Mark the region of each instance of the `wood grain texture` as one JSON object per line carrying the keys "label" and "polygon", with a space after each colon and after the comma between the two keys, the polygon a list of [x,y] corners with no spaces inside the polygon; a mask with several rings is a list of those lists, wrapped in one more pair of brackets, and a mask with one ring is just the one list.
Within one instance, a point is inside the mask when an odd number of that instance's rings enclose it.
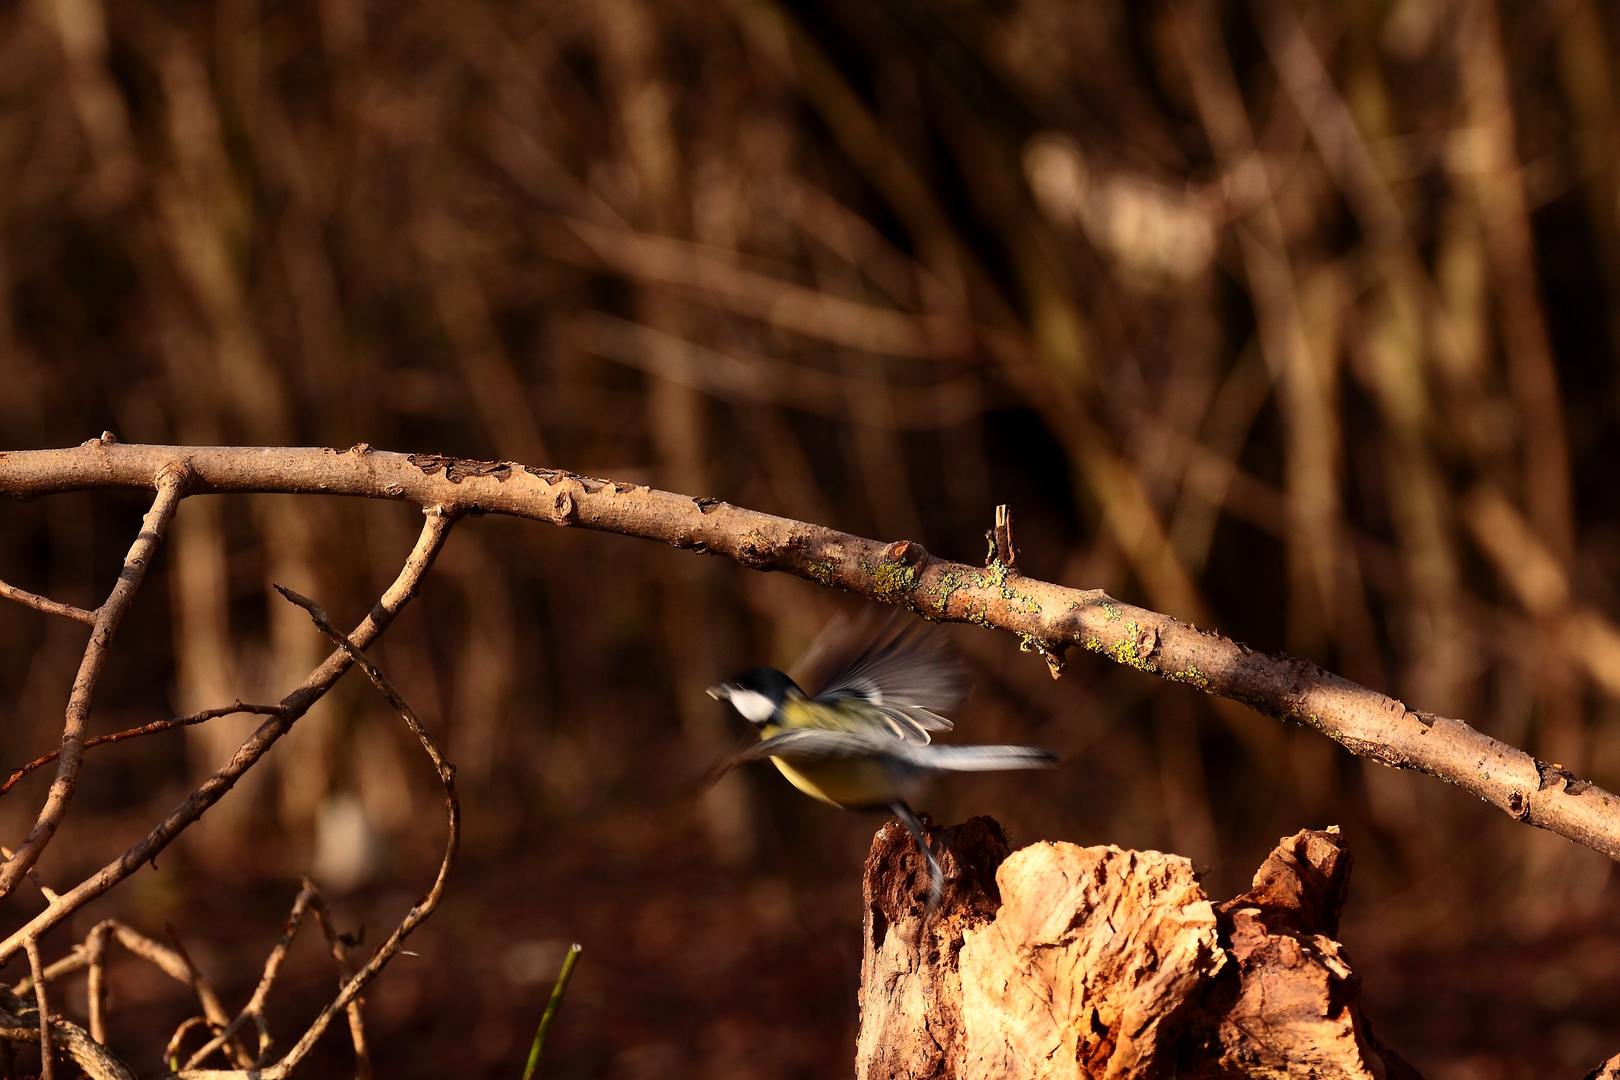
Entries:
{"label": "wood grain texture", "polygon": [[856,1069],[859,1080],[1145,1080],[1172,1076],[1187,1080],[1250,1077],[1272,1080],[1418,1080],[1418,1073],[1374,1038],[1359,1007],[1360,985],[1335,934],[1352,860],[1336,831],[1304,831],[1281,841],[1244,895],[1212,904],[1187,859],[1157,852],[1042,842],[1008,853],[1000,828],[989,818],[931,833],[948,867],[946,900],[933,922],[922,918],[926,871],[916,847],[898,825],[887,826],[875,840],[866,871],[867,923]]}

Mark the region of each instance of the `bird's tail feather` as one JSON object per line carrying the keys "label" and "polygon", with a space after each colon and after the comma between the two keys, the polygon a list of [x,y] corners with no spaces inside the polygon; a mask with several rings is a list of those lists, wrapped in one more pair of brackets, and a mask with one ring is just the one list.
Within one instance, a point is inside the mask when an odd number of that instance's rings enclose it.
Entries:
{"label": "bird's tail feather", "polygon": [[913,748],[907,756],[926,768],[948,771],[996,771],[1054,767],[1058,758],[1052,751],[1037,747],[1006,745],[976,745],[944,746],[932,744]]}

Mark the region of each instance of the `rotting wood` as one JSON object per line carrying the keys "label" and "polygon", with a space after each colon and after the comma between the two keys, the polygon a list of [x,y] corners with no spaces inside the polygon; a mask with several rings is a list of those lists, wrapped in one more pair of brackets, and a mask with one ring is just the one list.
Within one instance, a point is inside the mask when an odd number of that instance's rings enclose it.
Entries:
{"label": "rotting wood", "polygon": [[999,825],[984,817],[931,833],[948,870],[945,900],[935,920],[923,920],[927,872],[906,831],[891,823],[877,834],[866,867],[866,928],[856,1069],[858,1080],[1060,1080],[1248,1077],[1329,1080],[1419,1080],[1416,1071],[1373,1037],[1359,1006],[1360,985],[1334,937],[1352,860],[1336,830],[1302,832],[1282,840],[1257,873],[1251,890],[1225,903],[1211,904],[1187,859],[1155,852],[1040,842],[1010,853]]}

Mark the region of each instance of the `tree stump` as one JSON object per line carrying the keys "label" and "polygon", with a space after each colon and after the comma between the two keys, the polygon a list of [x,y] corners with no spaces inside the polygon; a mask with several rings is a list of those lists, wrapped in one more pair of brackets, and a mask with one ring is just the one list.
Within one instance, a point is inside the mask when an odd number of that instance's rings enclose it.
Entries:
{"label": "tree stump", "polygon": [[1360,984],[1336,935],[1352,859],[1337,830],[1303,831],[1281,841],[1256,874],[1251,891],[1220,904],[1209,901],[1185,857],[1043,841],[1012,853],[997,822],[982,816],[957,826],[928,829],[946,877],[943,903],[933,918],[925,918],[928,871],[905,827],[892,822],[877,833],[865,868],[866,915],[856,1070],[858,1080],[933,1080],[1193,1078],[1312,1078],[1316,1080],[1419,1080],[1416,1071],[1375,1039],[1359,1006]]}

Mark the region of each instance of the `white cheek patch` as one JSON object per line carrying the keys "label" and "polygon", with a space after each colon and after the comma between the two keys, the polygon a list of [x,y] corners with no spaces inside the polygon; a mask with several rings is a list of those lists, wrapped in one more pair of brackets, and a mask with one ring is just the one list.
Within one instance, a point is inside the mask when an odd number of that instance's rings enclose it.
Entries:
{"label": "white cheek patch", "polygon": [[761,725],[770,719],[776,710],[776,705],[769,697],[756,691],[743,689],[733,689],[729,697],[730,702],[745,719],[754,724]]}

